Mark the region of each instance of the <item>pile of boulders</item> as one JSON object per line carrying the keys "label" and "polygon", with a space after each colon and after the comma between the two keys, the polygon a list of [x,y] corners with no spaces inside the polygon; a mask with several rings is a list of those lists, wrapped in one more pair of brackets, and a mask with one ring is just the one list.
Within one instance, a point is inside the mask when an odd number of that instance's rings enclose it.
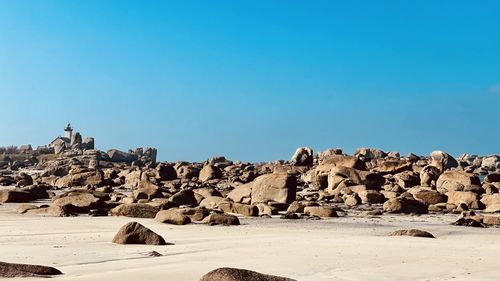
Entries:
{"label": "pile of boulders", "polygon": [[347,155],[340,149],[330,149],[314,155],[312,148],[303,147],[296,150],[290,161],[280,161],[269,163],[246,163],[228,160],[221,156],[212,158],[203,163],[178,162],[174,163],[156,163],[156,149],[138,150],[125,152],[114,149],[106,153],[96,150],[88,150],[82,155],[60,157],[36,164],[30,168],[39,172],[31,173],[6,169],[0,170],[0,185],[18,187],[0,192],[0,202],[18,202],[25,203],[50,198],[52,203],[44,206],[24,205],[21,212],[38,214],[63,216],[82,214],[155,218],[158,222],[182,225],[194,222],[234,225],[240,223],[234,214],[251,217],[268,217],[280,215],[284,218],[313,218],[336,217],[358,212],[415,214],[438,213],[458,213],[473,210],[484,213],[500,212],[500,157],[496,155],[482,157],[464,154],[456,159],[444,151],[434,151],[427,157],[410,154],[406,156],[371,148],[360,148],[352,155]]}

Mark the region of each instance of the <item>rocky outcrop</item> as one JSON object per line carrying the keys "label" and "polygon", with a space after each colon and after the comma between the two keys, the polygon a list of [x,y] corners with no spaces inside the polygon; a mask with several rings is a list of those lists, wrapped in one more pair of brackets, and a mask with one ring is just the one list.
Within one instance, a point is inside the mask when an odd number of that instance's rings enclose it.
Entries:
{"label": "rocky outcrop", "polygon": [[294,165],[299,166],[309,166],[313,164],[313,151],[311,148],[307,147],[300,147],[299,149],[298,147],[291,159],[291,163]]}
{"label": "rocky outcrop", "polygon": [[297,182],[295,177],[291,175],[284,173],[273,173],[271,174],[263,175],[257,178],[253,181],[251,195],[251,201],[253,204],[258,203],[266,203],[270,201],[289,204],[295,200],[297,186]]}
{"label": "rocky outcrop", "polygon": [[49,277],[62,274],[62,272],[57,269],[53,267],[39,265],[23,264],[12,263],[0,262],[0,277],[6,278],[27,277]]}

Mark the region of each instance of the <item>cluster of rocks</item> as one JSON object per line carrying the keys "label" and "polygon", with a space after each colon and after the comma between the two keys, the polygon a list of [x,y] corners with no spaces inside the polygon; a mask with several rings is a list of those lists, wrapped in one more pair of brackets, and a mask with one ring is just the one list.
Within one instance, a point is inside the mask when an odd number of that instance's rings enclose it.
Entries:
{"label": "cluster of rocks", "polygon": [[[369,215],[386,213],[425,214],[430,212],[441,213],[474,214],[467,217],[485,224],[483,213],[500,212],[500,157],[496,155],[484,157],[463,155],[456,159],[443,151],[433,151],[429,157],[413,155],[401,156],[397,153],[387,153],[378,149],[366,148],[357,149],[353,155],[347,155],[340,149],[330,149],[314,155],[312,148],[303,147],[296,150],[290,161],[280,161],[269,163],[246,163],[228,160],[224,157],[215,157],[203,163],[178,162],[174,163],[156,163],[156,150],[151,148],[125,152],[113,149],[105,153],[94,149],[86,150],[82,155],[60,154],[57,158],[43,160],[19,170],[8,168],[0,170],[0,185],[18,187],[14,189],[0,191],[0,203],[19,202],[26,203],[41,199],[50,199],[50,205],[22,205],[19,212],[60,216],[83,214],[154,218],[158,222],[183,225],[193,222],[234,225],[239,224],[238,218],[232,215],[269,217],[280,214],[285,219],[337,217],[361,211]],[[485,223],[492,224],[495,220],[488,218]]]}

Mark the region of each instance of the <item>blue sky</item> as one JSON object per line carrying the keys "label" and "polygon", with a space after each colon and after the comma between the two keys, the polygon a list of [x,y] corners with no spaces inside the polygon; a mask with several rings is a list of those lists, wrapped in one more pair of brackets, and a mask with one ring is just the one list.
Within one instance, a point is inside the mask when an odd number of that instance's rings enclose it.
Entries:
{"label": "blue sky", "polygon": [[0,145],[31,143],[36,146],[47,143],[62,132],[65,122],[69,121],[85,136],[94,136],[99,149],[151,146],[158,148],[160,159],[202,161],[213,155],[224,155],[233,160],[260,161],[289,158],[297,146],[310,146],[316,150],[339,146],[351,154],[356,147],[377,147],[388,151],[413,152],[426,155],[434,149],[442,149],[456,155],[464,152],[487,154],[500,153],[500,1],[494,1],[192,1],[110,1],[90,0],[76,1],[0,0]]}

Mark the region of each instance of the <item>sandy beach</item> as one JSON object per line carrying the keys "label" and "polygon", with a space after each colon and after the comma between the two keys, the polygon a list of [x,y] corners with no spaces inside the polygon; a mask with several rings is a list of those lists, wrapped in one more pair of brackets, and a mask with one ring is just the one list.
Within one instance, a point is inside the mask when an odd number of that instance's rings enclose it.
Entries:
{"label": "sandy beach", "polygon": [[[278,219],[240,218],[243,225],[229,227],[194,224],[179,226],[158,223],[151,219],[119,217],[81,217],[60,218],[19,215],[14,213],[17,204],[4,204],[0,209],[0,237],[1,259],[9,262],[42,264],[56,267],[63,272],[56,280],[155,280],[196,281],[205,273],[216,268],[226,266],[243,268],[285,276],[303,281],[325,280],[498,280],[500,273],[498,262],[500,255],[500,228],[481,229],[448,225],[457,218],[453,215],[431,215],[415,216],[385,215],[379,218],[361,218],[352,216],[315,221],[311,220],[286,221]],[[173,245],[163,246],[133,245],[118,245],[110,242],[120,226],[131,221],[138,221],[161,235]],[[407,228],[418,228],[431,232],[437,239],[386,236],[392,231]],[[164,256],[152,258],[146,254],[155,250]]]}

